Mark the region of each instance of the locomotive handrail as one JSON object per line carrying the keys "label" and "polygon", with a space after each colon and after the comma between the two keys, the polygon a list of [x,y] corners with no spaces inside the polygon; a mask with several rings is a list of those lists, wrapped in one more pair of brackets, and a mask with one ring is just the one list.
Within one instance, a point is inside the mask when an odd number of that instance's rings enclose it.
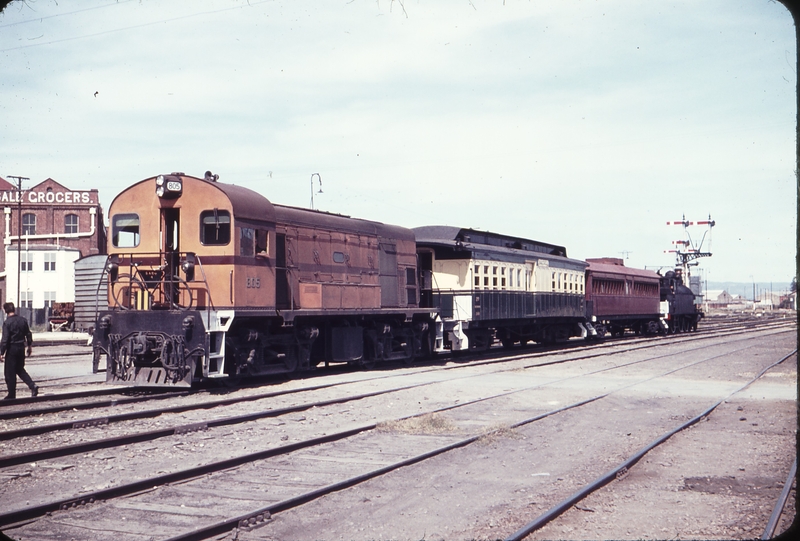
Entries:
{"label": "locomotive handrail", "polygon": [[[157,293],[159,297],[169,308],[190,309],[195,300],[190,283],[199,284],[194,289],[198,291],[203,290],[208,297],[207,310],[215,309],[207,278],[199,256],[189,252],[149,252],[145,253],[121,253],[108,255],[102,274],[108,274],[108,290],[116,309],[131,309],[125,305],[125,296],[121,299],[116,297],[120,294],[113,289],[120,283],[120,279],[125,275],[130,282],[129,287],[153,295]],[[200,268],[202,280],[195,280],[193,275],[189,281],[169,270],[180,268],[176,263],[170,264],[167,258],[177,256],[183,263],[190,257]],[[182,288],[190,298],[186,306],[182,306],[173,298],[177,291],[179,296]],[[119,273],[120,267],[127,267],[128,272],[124,274]],[[129,290],[126,294],[130,304],[132,290]],[[97,293],[99,294],[102,279],[98,285]],[[166,287],[168,283],[170,286],[169,293]],[[96,310],[96,318],[100,313]]]}
{"label": "locomotive handrail", "polygon": [[203,277],[203,282],[205,286],[205,290],[208,296],[209,303],[208,301],[207,311],[210,311],[211,309],[216,310],[213,302],[210,288],[208,284],[207,278],[204,271],[200,256],[195,254],[195,257],[200,270]]}

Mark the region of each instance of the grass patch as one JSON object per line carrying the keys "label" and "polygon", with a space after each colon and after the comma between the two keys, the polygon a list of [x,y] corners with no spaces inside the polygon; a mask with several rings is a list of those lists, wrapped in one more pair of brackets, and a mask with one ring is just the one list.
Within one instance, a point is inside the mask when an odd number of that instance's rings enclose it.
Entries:
{"label": "grass patch", "polygon": [[384,422],[377,425],[377,430],[384,432],[396,432],[410,434],[440,434],[458,432],[459,430],[456,424],[446,417],[436,413],[432,413],[400,420]]}
{"label": "grass patch", "polygon": [[478,443],[485,444],[490,444],[502,439],[525,439],[522,435],[514,429],[502,424],[498,424],[487,427],[484,434],[478,439]]}

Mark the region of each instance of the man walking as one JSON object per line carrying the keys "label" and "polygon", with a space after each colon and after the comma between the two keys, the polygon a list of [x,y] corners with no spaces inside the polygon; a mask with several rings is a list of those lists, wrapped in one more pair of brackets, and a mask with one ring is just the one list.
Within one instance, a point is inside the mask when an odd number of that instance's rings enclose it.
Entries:
{"label": "man walking", "polygon": [[32,348],[32,334],[25,319],[15,314],[15,307],[13,303],[7,302],[2,306],[7,316],[2,328],[2,338],[0,342],[0,362],[3,362],[5,355],[5,366],[4,373],[8,394],[4,399],[16,399],[16,378],[17,374],[27,384],[33,397],[38,396],[38,388],[25,370],[24,365],[25,356],[31,356]]}

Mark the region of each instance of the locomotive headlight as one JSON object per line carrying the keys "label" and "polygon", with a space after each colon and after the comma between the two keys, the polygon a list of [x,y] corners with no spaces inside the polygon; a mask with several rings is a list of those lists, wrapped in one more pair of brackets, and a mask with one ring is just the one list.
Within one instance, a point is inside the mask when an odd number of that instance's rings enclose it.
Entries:
{"label": "locomotive headlight", "polygon": [[112,319],[110,315],[105,315],[100,319],[99,323],[99,327],[104,330],[106,330],[110,328]]}
{"label": "locomotive headlight", "polygon": [[195,270],[195,253],[188,252],[181,263],[181,268],[185,274],[187,283],[194,280]]}
{"label": "locomotive headlight", "polygon": [[159,198],[169,199],[173,199],[181,196],[182,192],[182,181],[179,177],[171,175],[167,176],[163,175],[159,175],[156,179],[156,193]]}
{"label": "locomotive headlight", "polygon": [[111,283],[115,283],[117,281],[119,272],[119,257],[116,253],[110,256],[107,268],[108,270],[109,276]]}

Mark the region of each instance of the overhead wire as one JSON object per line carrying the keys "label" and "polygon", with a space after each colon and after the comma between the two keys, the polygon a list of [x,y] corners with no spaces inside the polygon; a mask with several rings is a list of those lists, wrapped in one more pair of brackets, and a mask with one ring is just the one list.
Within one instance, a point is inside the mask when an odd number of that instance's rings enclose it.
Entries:
{"label": "overhead wire", "polygon": [[140,28],[201,16],[250,7],[275,0],[262,0],[254,2],[249,1],[245,4],[220,9],[194,13],[186,15],[123,27],[90,34],[59,39],[45,42],[28,44],[10,48],[0,49],[0,52],[5,52],[47,45],[89,38]]}

